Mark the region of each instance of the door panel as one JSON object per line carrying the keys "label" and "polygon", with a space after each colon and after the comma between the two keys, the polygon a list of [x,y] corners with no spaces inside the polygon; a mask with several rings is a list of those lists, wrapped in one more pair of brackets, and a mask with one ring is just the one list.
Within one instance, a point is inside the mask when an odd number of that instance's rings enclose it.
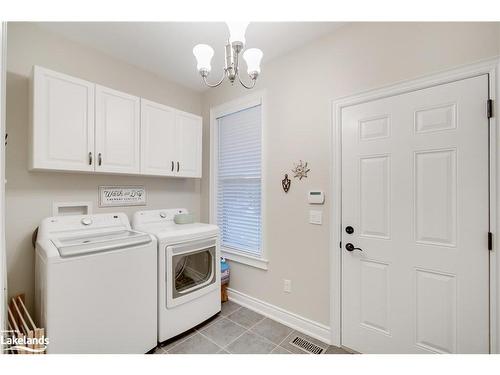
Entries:
{"label": "door panel", "polygon": [[359,215],[360,219],[360,235],[367,237],[383,238],[388,239],[390,238],[390,172],[390,155],[379,156],[365,157],[360,158],[360,174],[359,178],[360,186],[360,211]]}
{"label": "door panel", "polygon": [[445,353],[452,353],[456,352],[456,334],[457,328],[456,315],[457,311],[456,298],[456,277],[453,275],[449,275],[437,272],[416,269],[416,344],[424,349],[432,352]]}
{"label": "door panel", "polygon": [[139,173],[140,169],[140,155],[139,151],[140,143],[140,99],[134,96],[104,87],[96,85],[96,171],[122,173]]}
{"label": "door panel", "polygon": [[153,175],[175,175],[176,149],[176,135],[175,110],[166,106],[141,99],[141,173]]}
{"label": "door panel", "polygon": [[32,139],[33,149],[31,157],[31,168],[83,171],[94,171],[94,165],[89,154],[94,152],[94,84],[86,81],[38,67],[34,67],[33,78],[33,88]]}
{"label": "door panel", "polygon": [[[362,353],[487,353],[489,349],[489,253],[487,246],[487,234],[489,230],[488,189],[488,120],[486,114],[486,102],[488,98],[488,76],[484,75],[343,108],[342,116],[342,225],[354,227],[354,234],[342,234],[342,344]],[[345,246],[348,242],[363,250],[346,251]]]}
{"label": "door panel", "polygon": [[389,310],[388,277],[388,264],[367,259],[363,259],[360,264],[361,272],[360,289],[361,295],[360,302],[361,300],[360,313],[361,317],[360,324],[372,329],[380,331],[385,334],[390,335],[388,314]]}
{"label": "door panel", "polygon": [[414,153],[415,163],[414,189],[415,193],[415,242],[422,244],[428,244],[440,246],[456,246],[457,206],[456,194],[457,188],[456,149],[441,150],[418,152]]}
{"label": "door panel", "polygon": [[179,164],[175,166],[179,176],[190,177],[201,177],[202,128],[202,119],[198,116],[183,112],[177,111],[176,116],[177,144],[177,160]]}

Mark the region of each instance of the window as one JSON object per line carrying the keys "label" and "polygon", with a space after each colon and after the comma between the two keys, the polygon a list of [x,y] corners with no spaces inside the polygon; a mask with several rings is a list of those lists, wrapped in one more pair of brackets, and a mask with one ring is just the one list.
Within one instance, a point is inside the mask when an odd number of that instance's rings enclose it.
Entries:
{"label": "window", "polygon": [[[212,218],[220,228],[220,238],[223,255],[230,259],[254,265],[256,259],[261,260],[263,256],[262,245],[261,205],[262,199],[261,179],[262,131],[262,105],[253,103],[253,105],[216,115],[212,134],[215,138],[212,162],[216,164],[213,178],[212,207],[215,213]],[[249,263],[248,258],[255,260]],[[266,268],[261,265],[255,265],[261,268]]]}

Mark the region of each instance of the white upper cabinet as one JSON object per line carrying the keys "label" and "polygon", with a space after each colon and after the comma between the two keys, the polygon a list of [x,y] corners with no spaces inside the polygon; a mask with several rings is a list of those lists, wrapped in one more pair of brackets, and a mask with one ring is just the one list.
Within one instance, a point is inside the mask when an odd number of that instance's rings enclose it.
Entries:
{"label": "white upper cabinet", "polygon": [[94,84],[89,82],[39,67],[34,67],[32,79],[31,142],[30,169],[47,169],[81,171],[94,171],[94,164]]}
{"label": "white upper cabinet", "polygon": [[202,121],[201,117],[146,100],[141,98],[141,174],[183,177],[201,177],[202,162],[201,158],[202,142]]}
{"label": "white upper cabinet", "polygon": [[96,164],[96,171],[102,172],[123,173],[140,173],[140,98],[108,88],[102,86],[96,85],[95,127],[96,131],[95,138]]}
{"label": "white upper cabinet", "polygon": [[177,158],[175,167],[178,175],[185,177],[196,177],[200,178],[202,174],[202,118],[199,116],[184,112],[178,111],[176,113],[176,130]]}
{"label": "white upper cabinet", "polygon": [[151,175],[157,175],[170,176],[175,175],[176,147],[176,134],[175,109],[143,99],[141,99],[141,173]]}
{"label": "white upper cabinet", "polygon": [[165,176],[201,178],[202,120],[199,116],[184,112],[125,93],[43,68],[34,66],[32,79],[31,144],[30,168],[37,170],[51,170]]}

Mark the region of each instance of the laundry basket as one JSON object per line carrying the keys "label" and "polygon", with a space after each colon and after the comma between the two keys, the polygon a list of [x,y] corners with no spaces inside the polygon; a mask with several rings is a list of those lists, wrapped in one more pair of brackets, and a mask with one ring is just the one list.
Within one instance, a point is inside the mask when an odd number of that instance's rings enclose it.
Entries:
{"label": "laundry basket", "polygon": [[226,261],[225,258],[221,258],[220,264],[221,270],[221,301],[225,303],[228,299],[227,292],[227,287],[229,283],[230,277],[230,269],[229,265]]}

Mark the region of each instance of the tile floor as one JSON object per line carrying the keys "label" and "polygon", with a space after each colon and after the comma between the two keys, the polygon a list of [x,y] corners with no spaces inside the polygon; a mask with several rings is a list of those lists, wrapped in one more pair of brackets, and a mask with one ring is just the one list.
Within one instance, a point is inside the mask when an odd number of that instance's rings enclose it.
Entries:
{"label": "tile floor", "polygon": [[325,354],[349,354],[345,350],[324,343],[301,333],[233,302],[229,301],[222,304],[222,310],[219,314],[189,331],[163,343],[155,350],[156,354],[278,354],[306,354],[305,352],[289,343],[296,335],[300,336],[326,349]]}

